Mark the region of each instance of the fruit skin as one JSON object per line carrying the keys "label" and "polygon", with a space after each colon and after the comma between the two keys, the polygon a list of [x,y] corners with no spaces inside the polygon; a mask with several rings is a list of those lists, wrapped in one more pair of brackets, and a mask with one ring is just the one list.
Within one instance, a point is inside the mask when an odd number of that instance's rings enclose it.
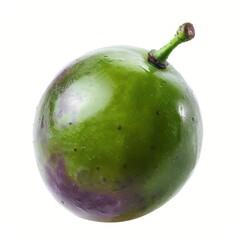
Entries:
{"label": "fruit skin", "polygon": [[202,123],[199,108],[195,96],[181,76],[170,64],[166,69],[158,69],[147,61],[148,50],[131,47],[117,46],[94,51],[77,60],[68,66],[58,75],[47,89],[38,105],[34,126],[34,144],[38,167],[44,181],[57,200],[77,215],[90,220],[110,222],[130,220],[144,215],[159,207],[171,198],[182,186],[190,176],[195,166],[200,153],[202,141]]}

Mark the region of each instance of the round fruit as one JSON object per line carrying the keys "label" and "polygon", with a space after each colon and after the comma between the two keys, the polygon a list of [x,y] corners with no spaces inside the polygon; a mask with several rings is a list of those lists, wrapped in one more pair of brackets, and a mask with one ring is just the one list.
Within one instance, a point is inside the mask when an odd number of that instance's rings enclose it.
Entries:
{"label": "round fruit", "polygon": [[202,138],[202,123],[198,105],[193,93],[181,76],[166,60],[171,51],[180,43],[189,40],[194,37],[194,27],[189,23],[181,25],[177,33],[171,42],[159,50],[148,51],[133,47],[113,47],[101,49],[88,54],[75,61],[64,69],[54,80],[44,94],[38,106],[34,127],[34,144],[39,170],[46,184],[57,200],[76,214],[87,219],[99,221],[123,221],[139,217],[159,207],[172,197],[184,184],[192,172],[200,153]]}

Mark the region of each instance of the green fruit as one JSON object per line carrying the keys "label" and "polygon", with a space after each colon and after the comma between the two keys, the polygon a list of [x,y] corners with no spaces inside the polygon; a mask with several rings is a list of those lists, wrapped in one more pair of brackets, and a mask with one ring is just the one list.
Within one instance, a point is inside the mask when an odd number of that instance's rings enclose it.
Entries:
{"label": "green fruit", "polygon": [[148,213],[165,203],[179,190],[189,177],[195,165],[200,153],[202,138],[202,123],[197,101],[192,92],[182,77],[166,60],[171,51],[180,43],[191,39],[194,35],[194,29],[191,24],[187,23],[181,26],[173,40],[163,48],[157,51],[153,50],[149,52],[143,49],[131,47],[112,47],[99,50],[88,54],[77,60],[65,68],[50,85],[44,94],[38,106],[34,128],[34,144],[39,170],[46,184],[58,201],[76,214],[87,219],[99,221],[123,221],[133,219]]}

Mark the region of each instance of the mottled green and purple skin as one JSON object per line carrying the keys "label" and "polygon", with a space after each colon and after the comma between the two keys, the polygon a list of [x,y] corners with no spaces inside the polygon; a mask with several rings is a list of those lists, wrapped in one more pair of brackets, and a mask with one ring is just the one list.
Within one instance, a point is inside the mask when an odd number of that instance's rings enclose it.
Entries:
{"label": "mottled green and purple skin", "polygon": [[34,143],[38,166],[41,174],[46,184],[58,201],[76,214],[86,219],[109,222],[130,220],[146,214],[159,207],[167,201],[179,190],[189,177],[195,165],[200,153],[202,138],[202,124],[198,104],[192,92],[180,74],[169,64],[167,69],[159,69],[147,61],[148,51],[137,48],[120,46],[95,51],[77,60],[65,68],[50,85],[43,96],[38,107],[34,127]]}

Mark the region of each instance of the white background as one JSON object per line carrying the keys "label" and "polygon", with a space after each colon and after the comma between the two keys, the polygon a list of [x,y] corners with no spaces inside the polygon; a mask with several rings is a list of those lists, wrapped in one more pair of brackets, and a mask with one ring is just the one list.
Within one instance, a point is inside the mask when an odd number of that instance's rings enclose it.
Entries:
{"label": "white background", "polygon": [[[0,211],[0,239],[91,239],[137,239],[141,238],[146,239],[240,239],[238,228],[240,224],[239,213],[239,173],[240,165],[237,150],[240,142],[239,121],[239,60],[238,54],[239,32],[237,13],[237,1],[209,1],[169,1],[154,0],[138,1],[125,0],[117,1],[110,0],[64,1],[8,1],[0,0],[0,7]],[[43,184],[37,169],[32,143],[32,128],[36,107],[42,94],[55,75],[67,64],[88,51],[111,45],[130,45],[148,49],[161,47],[174,35],[178,26],[187,21],[193,22],[196,30],[196,38],[178,47],[168,59],[184,77],[194,91],[200,104],[204,127],[204,139],[201,157],[193,175],[178,195],[162,207],[144,217],[131,221],[120,223],[99,223],[81,219],[69,212],[54,200]]]}

